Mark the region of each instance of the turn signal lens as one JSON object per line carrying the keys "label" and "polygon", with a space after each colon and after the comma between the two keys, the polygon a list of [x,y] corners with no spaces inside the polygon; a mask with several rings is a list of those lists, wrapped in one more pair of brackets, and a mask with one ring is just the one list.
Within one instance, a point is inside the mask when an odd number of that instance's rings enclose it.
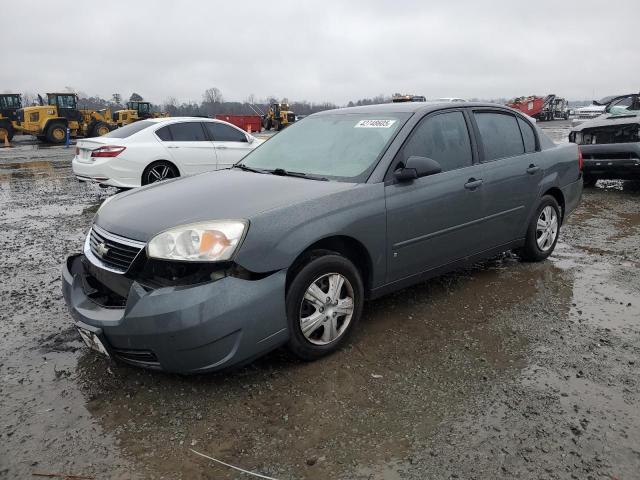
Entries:
{"label": "turn signal lens", "polygon": [[104,146],[96,149],[92,150],[91,157],[96,158],[112,157],[116,157],[126,149],[126,147],[120,146]]}

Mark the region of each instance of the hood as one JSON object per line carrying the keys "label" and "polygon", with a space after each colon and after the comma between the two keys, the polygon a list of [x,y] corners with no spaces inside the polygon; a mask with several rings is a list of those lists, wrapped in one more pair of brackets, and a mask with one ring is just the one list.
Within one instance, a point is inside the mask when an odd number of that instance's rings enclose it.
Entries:
{"label": "hood", "polygon": [[625,114],[618,114],[604,115],[592,120],[584,122],[572,128],[572,132],[578,132],[588,128],[601,127],[640,123],[640,111],[631,111]]}
{"label": "hood", "polygon": [[242,219],[249,220],[263,212],[283,206],[304,202],[356,187],[358,184],[339,182],[310,180],[306,179],[248,172],[234,169],[210,172],[151,185],[119,194],[98,210],[94,222],[108,232],[135,240],[146,242],[158,233],[175,226],[201,221],[221,219]]}

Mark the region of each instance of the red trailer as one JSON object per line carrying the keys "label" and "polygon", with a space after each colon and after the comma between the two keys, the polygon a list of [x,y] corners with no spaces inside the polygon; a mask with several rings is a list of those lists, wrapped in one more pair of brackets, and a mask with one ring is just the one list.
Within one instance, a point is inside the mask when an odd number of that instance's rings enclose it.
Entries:
{"label": "red trailer", "polygon": [[538,120],[543,121],[558,120],[562,119],[567,120],[569,115],[568,102],[563,98],[558,97],[554,94],[550,94],[544,97],[537,96],[521,97],[514,99],[506,105],[518,110]]}
{"label": "red trailer", "polygon": [[261,116],[257,115],[233,115],[217,114],[214,118],[225,121],[234,125],[250,133],[253,132],[260,132],[262,127],[262,120]]}

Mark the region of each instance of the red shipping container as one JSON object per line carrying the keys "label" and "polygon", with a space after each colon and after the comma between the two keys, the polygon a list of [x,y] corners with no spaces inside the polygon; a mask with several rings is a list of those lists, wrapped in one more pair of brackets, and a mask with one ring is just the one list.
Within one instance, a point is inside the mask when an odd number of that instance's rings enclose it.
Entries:
{"label": "red shipping container", "polygon": [[260,132],[262,127],[262,120],[261,116],[257,115],[232,115],[218,114],[214,116],[216,119],[225,121],[234,125],[248,132]]}

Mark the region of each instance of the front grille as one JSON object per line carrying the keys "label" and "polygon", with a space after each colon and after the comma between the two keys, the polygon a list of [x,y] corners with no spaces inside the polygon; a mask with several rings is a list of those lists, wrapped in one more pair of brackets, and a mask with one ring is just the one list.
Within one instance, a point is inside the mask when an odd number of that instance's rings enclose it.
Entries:
{"label": "front grille", "polygon": [[143,243],[127,239],[113,235],[105,231],[94,225],[91,230],[89,238],[89,247],[92,254],[102,263],[106,266],[118,271],[123,272],[127,271],[135,258],[145,245]]}

